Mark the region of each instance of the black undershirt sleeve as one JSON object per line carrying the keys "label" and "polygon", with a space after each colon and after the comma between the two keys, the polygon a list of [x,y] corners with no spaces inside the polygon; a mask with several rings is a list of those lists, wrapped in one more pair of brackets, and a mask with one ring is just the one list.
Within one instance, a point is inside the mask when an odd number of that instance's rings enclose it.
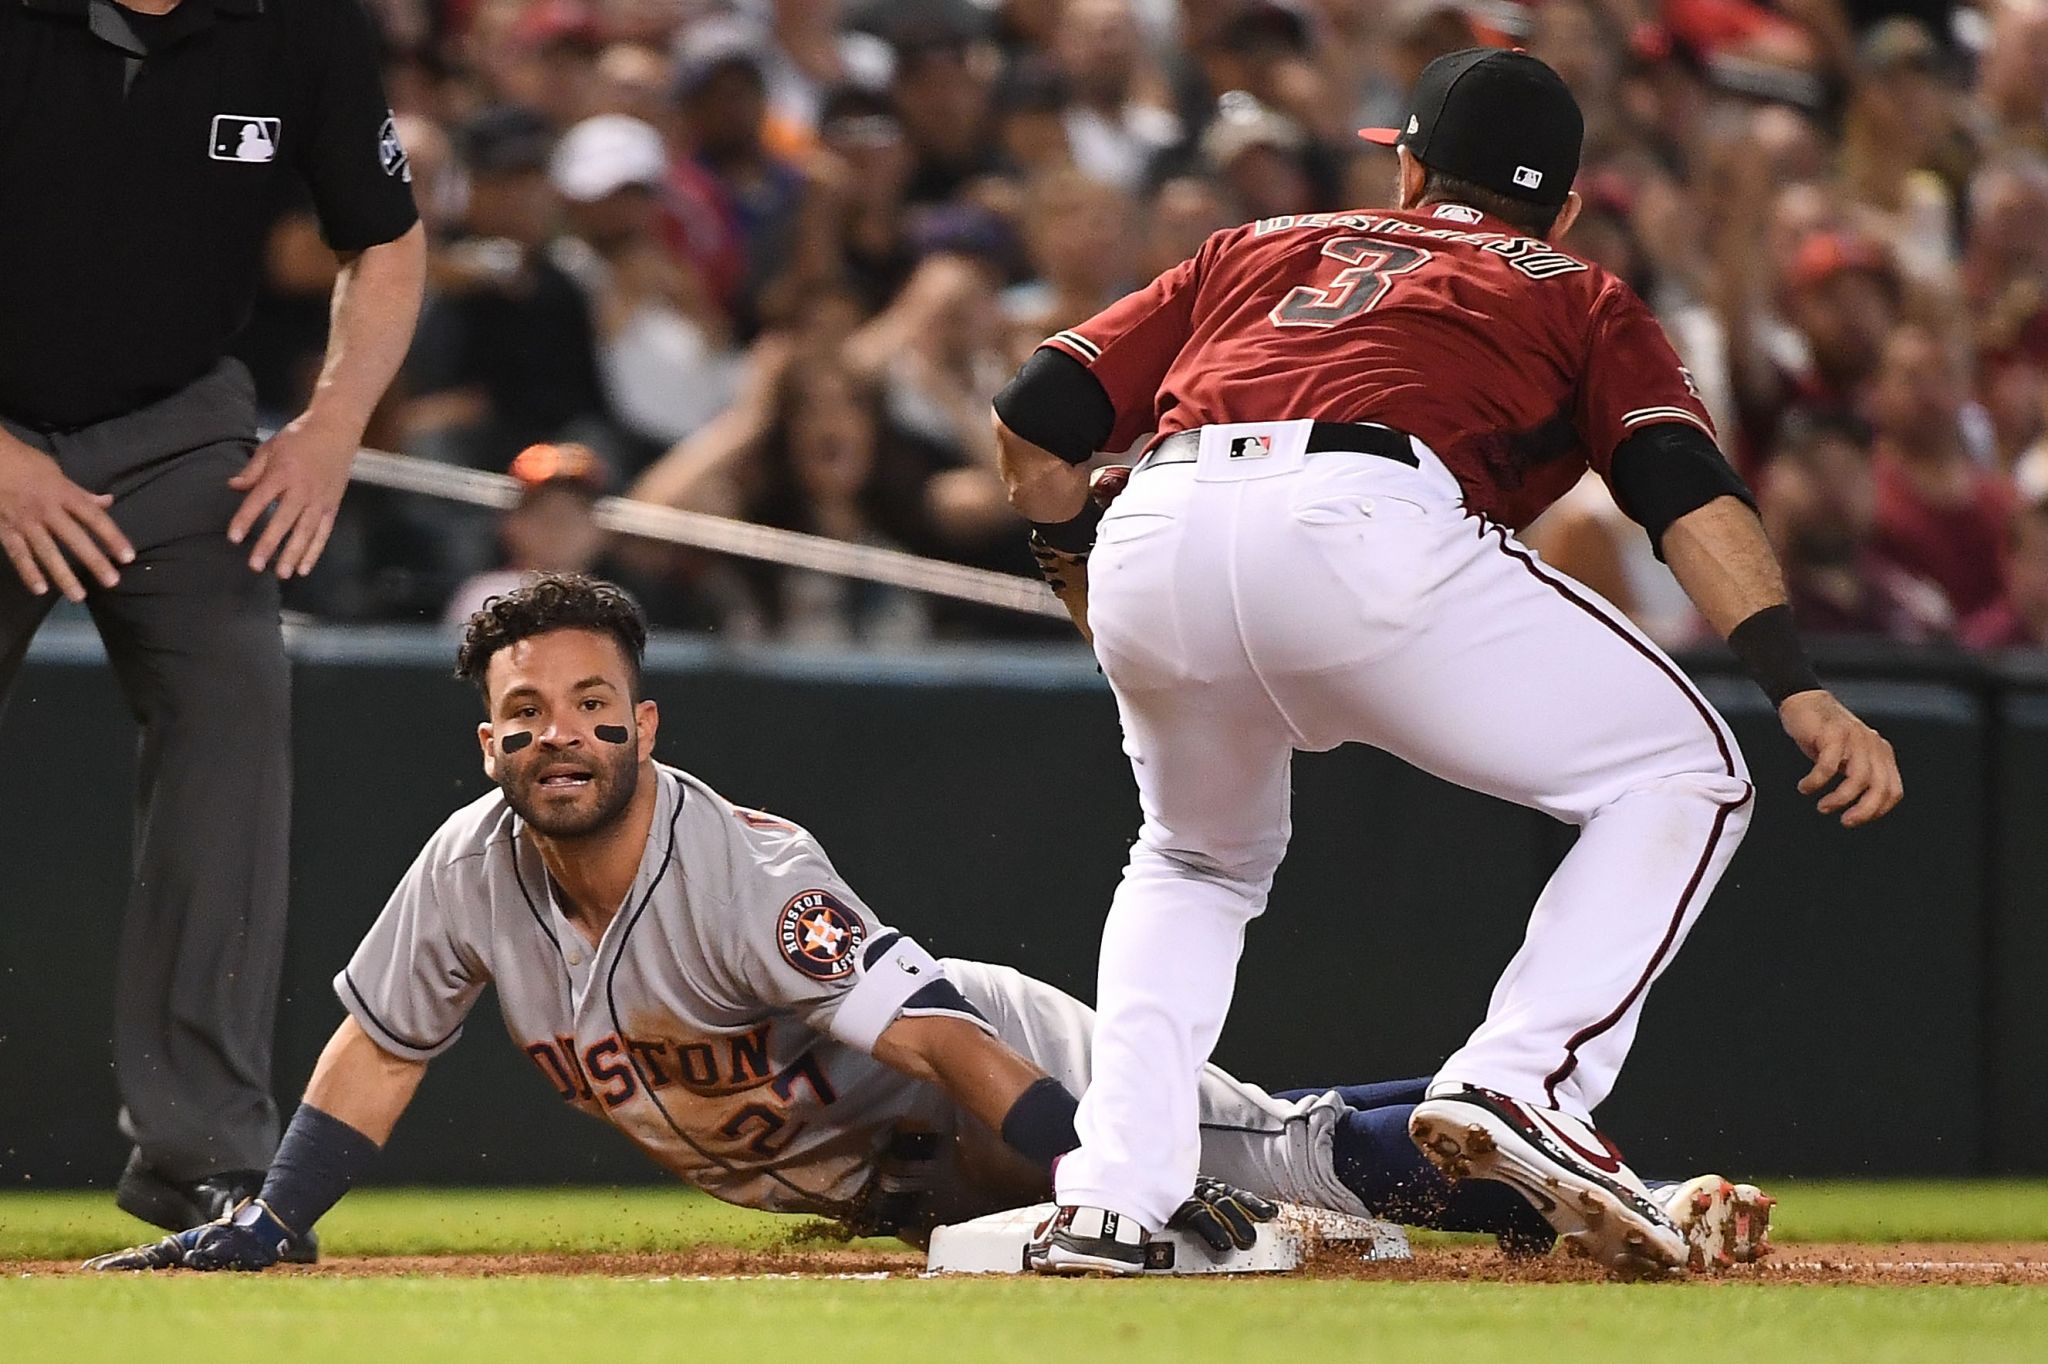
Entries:
{"label": "black undershirt sleeve", "polygon": [[1733,496],[1754,510],[1757,504],[1749,488],[1726,460],[1710,436],[1690,423],[1671,421],[1640,427],[1614,449],[1608,482],[1622,511],[1645,528],[1657,557],[1662,560],[1661,538],[1673,522],[1722,496]]}
{"label": "black undershirt sleeve", "polygon": [[1117,413],[1101,383],[1076,359],[1055,348],[1042,347],[1031,355],[1016,375],[996,396],[993,403],[996,413],[1013,433],[1076,466],[1088,462],[1106,443],[1114,429]]}

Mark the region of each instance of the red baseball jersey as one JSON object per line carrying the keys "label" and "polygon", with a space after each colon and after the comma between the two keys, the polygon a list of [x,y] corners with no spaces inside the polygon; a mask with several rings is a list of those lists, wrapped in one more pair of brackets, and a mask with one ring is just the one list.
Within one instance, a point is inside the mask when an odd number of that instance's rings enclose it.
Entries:
{"label": "red baseball jersey", "polygon": [[1660,422],[1686,422],[1714,435],[1709,415],[1653,314],[1627,285],[1607,272],[1460,204],[1403,212],[1363,212],[1274,218],[1218,232],[1191,258],[1088,321],[1045,341],[1086,365],[1102,385],[1117,414],[1107,449],[1124,450],[1148,430],[1164,435],[1213,423],[1297,419],[1379,423],[1417,436],[1436,452],[1462,484],[1468,507],[1517,529],[1532,520],[1591,467],[1607,478],[1612,452],[1634,429]]}

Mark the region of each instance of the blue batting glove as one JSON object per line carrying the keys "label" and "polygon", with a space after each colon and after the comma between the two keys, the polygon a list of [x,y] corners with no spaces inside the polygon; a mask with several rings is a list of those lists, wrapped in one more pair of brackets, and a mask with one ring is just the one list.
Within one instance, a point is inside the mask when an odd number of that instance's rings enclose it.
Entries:
{"label": "blue batting glove", "polygon": [[206,1271],[218,1270],[257,1271],[276,1263],[293,1233],[260,1199],[249,1199],[225,1217],[142,1246],[94,1258],[84,1264],[84,1269],[126,1271],[184,1268]]}

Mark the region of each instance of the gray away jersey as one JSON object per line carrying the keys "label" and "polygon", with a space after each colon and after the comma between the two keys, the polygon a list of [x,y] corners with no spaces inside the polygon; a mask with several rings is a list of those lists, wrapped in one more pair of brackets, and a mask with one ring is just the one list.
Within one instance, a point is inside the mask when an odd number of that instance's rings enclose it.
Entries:
{"label": "gray away jersey", "polygon": [[635,884],[594,950],[561,913],[541,859],[503,795],[493,792],[452,815],[429,841],[334,984],[343,1004],[378,1044],[399,1057],[426,1061],[452,1046],[479,991],[494,982],[507,1031],[563,1100],[616,1126],[664,1167],[724,1200],[772,1210],[844,1215],[861,1193],[893,1129],[907,1121],[946,1127],[951,1106],[939,1092],[875,1061],[869,1052],[884,1029],[904,1013],[955,1012],[922,991],[941,976],[937,963],[914,942],[885,928],[843,882],[811,835],[783,820],[732,805],[689,774],[659,766],[657,810]]}

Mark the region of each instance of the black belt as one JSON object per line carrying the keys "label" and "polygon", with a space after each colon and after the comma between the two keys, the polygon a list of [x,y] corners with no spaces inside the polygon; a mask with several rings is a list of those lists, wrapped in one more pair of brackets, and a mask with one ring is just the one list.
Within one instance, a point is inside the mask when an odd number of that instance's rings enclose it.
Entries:
{"label": "black belt", "polygon": [[[1368,454],[1419,468],[1410,437],[1387,427],[1361,424],[1317,421],[1312,424],[1305,449],[1307,453],[1344,452]],[[1178,432],[1164,439],[1140,460],[1133,472],[1158,465],[1193,463],[1199,458],[1200,430]]]}

